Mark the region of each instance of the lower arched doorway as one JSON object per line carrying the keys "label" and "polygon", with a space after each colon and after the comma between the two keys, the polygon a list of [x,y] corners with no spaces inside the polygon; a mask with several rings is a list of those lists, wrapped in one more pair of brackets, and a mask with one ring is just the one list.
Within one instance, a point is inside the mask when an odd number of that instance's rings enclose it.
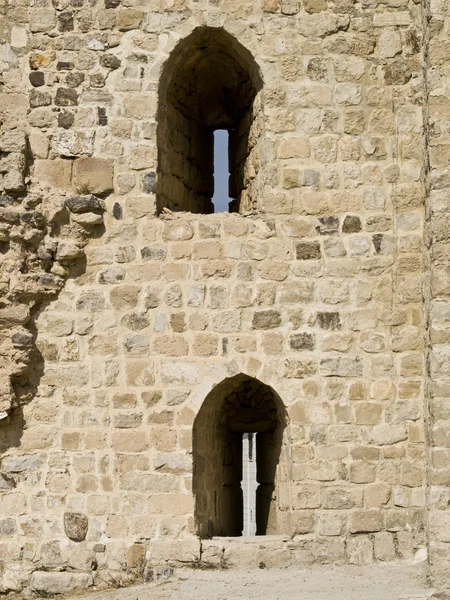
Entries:
{"label": "lower arched doorway", "polygon": [[195,497],[195,513],[197,534],[201,537],[255,535],[267,535],[288,533],[288,506],[284,506],[290,480],[286,429],[287,419],[283,403],[272,388],[251,377],[242,374],[224,380],[208,394],[195,420],[193,431],[193,457],[194,461],[193,490]]}

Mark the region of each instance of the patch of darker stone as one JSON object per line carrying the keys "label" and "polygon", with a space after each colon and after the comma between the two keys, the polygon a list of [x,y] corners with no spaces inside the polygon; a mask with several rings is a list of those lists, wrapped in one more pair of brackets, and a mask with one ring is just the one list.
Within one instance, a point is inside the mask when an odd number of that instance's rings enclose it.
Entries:
{"label": "patch of darker stone", "polygon": [[170,322],[172,330],[176,333],[181,333],[181,332],[185,331],[186,327],[185,318],[185,313],[176,313],[172,315],[171,314]]}
{"label": "patch of darker stone", "polygon": [[64,128],[64,129],[68,129],[73,125],[74,121],[74,116],[72,113],[65,111],[59,113],[58,118],[58,126]]}
{"label": "patch of darker stone", "polygon": [[65,203],[66,207],[72,212],[78,214],[89,212],[105,212],[105,204],[103,201],[92,195],[87,195],[85,196],[74,196],[66,200]]}
{"label": "patch of darker stone", "polygon": [[147,407],[149,407],[153,406],[159,402],[162,398],[162,392],[161,392],[157,390],[153,390],[155,391],[144,392],[143,391],[141,395],[142,399]]}
{"label": "patch of darker stone", "polygon": [[17,484],[13,477],[10,476],[4,473],[0,473],[0,491],[3,490],[10,490],[15,488]]}
{"label": "patch of darker stone", "polygon": [[102,88],[105,86],[105,77],[100,73],[95,73],[90,76],[90,87],[93,88],[97,89]]}
{"label": "patch of darker stone", "polygon": [[339,115],[334,111],[330,109],[324,109],[323,116],[322,124],[322,128],[323,132],[337,133],[338,129]]}
{"label": "patch of darker stone", "polygon": [[145,298],[144,303],[145,308],[148,309],[152,309],[158,307],[160,303],[160,298],[158,297],[158,293],[150,291],[149,292]]}
{"label": "patch of darker stone", "polygon": [[291,350],[313,350],[315,346],[315,339],[313,334],[307,333],[301,333],[295,334],[290,336],[289,343]]}
{"label": "patch of darker stone", "polygon": [[315,445],[322,446],[326,444],[326,432],[324,426],[314,426],[310,428],[309,438],[311,443]]}
{"label": "patch of darker stone", "polygon": [[127,57],[129,61],[138,62],[145,64],[148,63],[148,57],[146,54],[140,53],[133,53],[133,54]]}
{"label": "patch of darker stone", "polygon": [[146,566],[144,573],[144,581],[147,583],[154,582],[158,582],[161,580],[166,580],[173,576],[173,569],[170,567],[161,566],[159,567],[152,567]]}
{"label": "patch of darker stone", "polygon": [[386,85],[403,85],[409,82],[412,76],[411,69],[403,60],[398,60],[385,66],[384,71],[384,80]]}
{"label": "patch of darker stone", "polygon": [[347,215],[344,220],[342,228],[342,233],[356,233],[360,232],[362,228],[361,225],[361,221],[359,217],[355,216]]}
{"label": "patch of darker stone", "polygon": [[307,74],[310,79],[316,81],[328,81],[328,74],[327,67],[325,59],[321,58],[312,58],[309,62],[307,68]]}
{"label": "patch of darker stone", "polygon": [[85,79],[85,74],[81,72],[71,72],[73,73],[68,73],[65,80],[66,84],[69,88],[75,88],[82,84],[83,83]]}
{"label": "patch of darker stone", "polygon": [[93,290],[82,293],[76,302],[76,306],[77,310],[94,311],[98,311],[103,309],[105,305],[105,299],[102,293]]}
{"label": "patch of darker stone", "polygon": [[29,102],[30,108],[34,108],[51,105],[52,101],[51,95],[47,92],[40,91],[36,90],[32,90],[29,95]]}
{"label": "patch of darker stone", "polygon": [[123,212],[122,208],[120,204],[116,202],[113,206],[113,215],[116,220],[118,220],[122,219],[123,213]]}
{"label": "patch of darker stone", "polygon": [[145,315],[137,313],[130,313],[132,314],[125,315],[122,319],[121,324],[126,327],[134,331],[139,331],[146,328],[150,325],[150,321]]}
{"label": "patch of darker stone", "polygon": [[222,338],[222,354],[223,356],[227,355],[228,351],[228,338]]}
{"label": "patch of darker stone", "polygon": [[253,316],[252,325],[253,329],[270,329],[275,328],[280,326],[282,322],[281,316],[279,312],[275,310],[266,310],[262,311],[256,311]]}
{"label": "patch of darker stone", "polygon": [[379,254],[380,254],[381,250],[381,247],[383,239],[383,234],[375,234],[372,238],[373,244],[375,248],[376,253]]}
{"label": "patch of darker stone", "polygon": [[275,234],[275,222],[273,221],[265,221],[265,225],[266,225],[270,232],[269,235],[274,234]]}
{"label": "patch of darker stone", "polygon": [[104,54],[100,59],[100,64],[104,67],[113,70],[115,70],[119,68],[121,64],[121,60],[116,56],[112,54]]}
{"label": "patch of darker stone", "polygon": [[320,175],[319,171],[312,169],[305,169],[303,173],[303,186],[312,187],[316,188],[319,186],[320,182]]}
{"label": "patch of darker stone", "polygon": [[340,313],[336,312],[317,312],[317,320],[320,328],[327,330],[334,330],[341,329]]}
{"label": "patch of darker stone", "polygon": [[435,18],[431,18],[429,22],[430,33],[430,37],[432,38],[438,35],[442,31],[444,24],[444,22]]}
{"label": "patch of darker stone", "polygon": [[154,171],[148,173],[143,176],[143,191],[146,193],[151,194],[155,193],[156,189],[156,175]]}
{"label": "patch of darker stone", "polygon": [[58,17],[58,27],[59,31],[64,32],[74,31],[74,17],[72,12],[62,12]]}
{"label": "patch of darker stone", "polygon": [[296,258],[299,260],[316,260],[321,258],[321,253],[320,244],[317,240],[313,242],[302,242],[297,244],[296,249]]}
{"label": "patch of darker stone", "polygon": [[121,5],[121,0],[105,0],[105,8],[116,8]]}
{"label": "patch of darker stone", "polygon": [[0,537],[10,537],[16,533],[16,525],[14,519],[10,518],[6,518],[4,519],[0,519]]}
{"label": "patch of darker stone", "polygon": [[84,541],[86,537],[88,529],[88,518],[84,514],[78,513],[73,513],[69,512],[64,514],[64,529],[67,536],[72,540],[78,542]]}
{"label": "patch of darker stone", "polygon": [[74,63],[69,61],[58,61],[56,65],[56,67],[58,71],[71,70],[74,68]]}
{"label": "patch of darker stone", "polygon": [[64,280],[60,277],[56,275],[50,273],[46,273],[38,277],[38,282],[40,286],[44,289],[50,291],[60,291],[64,285]]}
{"label": "patch of darker stone", "polygon": [[29,332],[17,332],[12,335],[11,341],[14,347],[17,348],[25,348],[33,346],[33,335]]}
{"label": "patch of darker stone", "polygon": [[416,29],[408,29],[405,33],[405,42],[409,49],[412,54],[418,54],[421,50],[421,41],[420,36]]}
{"label": "patch of darker stone", "polygon": [[4,207],[9,206],[14,203],[14,198],[10,196],[6,195],[0,195],[0,207]]}
{"label": "patch of darker stone", "polygon": [[98,107],[97,109],[98,117],[98,123],[100,126],[104,126],[108,124],[108,120],[106,112],[106,108],[102,107]]}
{"label": "patch of darker stone", "polygon": [[168,251],[164,248],[153,248],[148,246],[141,249],[141,255],[144,260],[154,260],[158,261],[165,260]]}
{"label": "patch of darker stone", "polygon": [[29,75],[29,80],[32,86],[35,87],[40,87],[44,85],[45,83],[45,77],[43,72],[41,71],[32,71]]}
{"label": "patch of darker stone", "polygon": [[125,274],[121,267],[113,267],[106,269],[100,273],[99,278],[99,283],[104,284],[115,284],[120,282],[124,280]]}
{"label": "patch of darker stone", "polygon": [[316,226],[316,230],[319,234],[324,235],[328,235],[337,233],[339,228],[339,218],[335,216],[331,216],[318,219],[318,223]]}
{"label": "patch of darker stone", "polygon": [[75,89],[68,88],[58,88],[55,99],[55,104],[58,106],[78,106],[78,95]]}
{"label": "patch of darker stone", "polygon": [[37,211],[32,211],[28,212],[20,214],[20,220],[23,222],[39,229],[42,229],[46,225],[46,221],[44,216],[41,212]]}

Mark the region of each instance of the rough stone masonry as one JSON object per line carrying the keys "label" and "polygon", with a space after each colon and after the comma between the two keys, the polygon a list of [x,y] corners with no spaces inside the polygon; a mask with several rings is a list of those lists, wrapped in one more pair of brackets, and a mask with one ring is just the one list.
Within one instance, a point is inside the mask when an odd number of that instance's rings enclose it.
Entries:
{"label": "rough stone masonry", "polygon": [[[0,0],[1,57],[0,226],[0,592],[30,590],[46,594],[117,585],[179,565],[223,567],[426,561],[435,587],[449,587],[450,551],[450,37],[450,4],[443,0]],[[239,529],[237,435],[244,429],[260,432],[266,526],[256,546],[229,533]],[[231,213],[212,214],[212,131],[229,129]]]}

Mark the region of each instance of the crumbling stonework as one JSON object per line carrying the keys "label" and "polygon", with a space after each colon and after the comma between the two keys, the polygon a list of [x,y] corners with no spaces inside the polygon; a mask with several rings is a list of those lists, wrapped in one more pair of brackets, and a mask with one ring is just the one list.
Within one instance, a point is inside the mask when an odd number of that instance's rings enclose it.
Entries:
{"label": "crumbling stonework", "polygon": [[[446,0],[330,0],[0,0],[0,26],[3,42],[0,162],[1,340],[0,453],[0,592],[18,591],[27,586],[39,593],[63,593],[75,588],[123,584],[156,569],[184,564],[223,567],[353,563],[428,559],[431,576],[438,586],[448,586],[450,505],[448,379],[448,273],[449,104],[446,77],[450,55],[448,36],[450,13]],[[208,453],[193,446],[193,430],[208,439],[208,419],[201,416],[206,399],[242,381],[273,393],[281,421],[269,533],[256,550],[234,538],[203,539],[211,529],[200,527],[192,474]],[[198,214],[211,211],[211,128],[230,126],[231,214]],[[223,417],[208,404],[214,424]],[[208,515],[215,494],[205,493]],[[229,406],[232,398],[225,395],[216,406]]]}

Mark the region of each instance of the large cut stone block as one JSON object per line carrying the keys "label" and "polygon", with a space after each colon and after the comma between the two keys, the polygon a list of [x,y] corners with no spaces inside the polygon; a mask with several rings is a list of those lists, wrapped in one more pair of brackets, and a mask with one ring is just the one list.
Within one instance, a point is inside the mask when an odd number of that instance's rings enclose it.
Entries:
{"label": "large cut stone block", "polygon": [[57,159],[55,160],[35,160],[35,168],[34,175],[35,179],[41,183],[46,183],[53,187],[62,188],[69,188],[71,184],[72,170],[72,161],[68,160]]}
{"label": "large cut stone block", "polygon": [[43,594],[61,594],[76,590],[85,589],[93,585],[93,579],[91,574],[86,573],[52,572],[36,571],[31,575],[30,590]]}
{"label": "large cut stone block", "polygon": [[76,187],[80,193],[102,195],[113,191],[113,177],[114,169],[112,160],[109,160],[90,157],[92,158],[80,158],[75,161],[74,166],[74,182]]}

